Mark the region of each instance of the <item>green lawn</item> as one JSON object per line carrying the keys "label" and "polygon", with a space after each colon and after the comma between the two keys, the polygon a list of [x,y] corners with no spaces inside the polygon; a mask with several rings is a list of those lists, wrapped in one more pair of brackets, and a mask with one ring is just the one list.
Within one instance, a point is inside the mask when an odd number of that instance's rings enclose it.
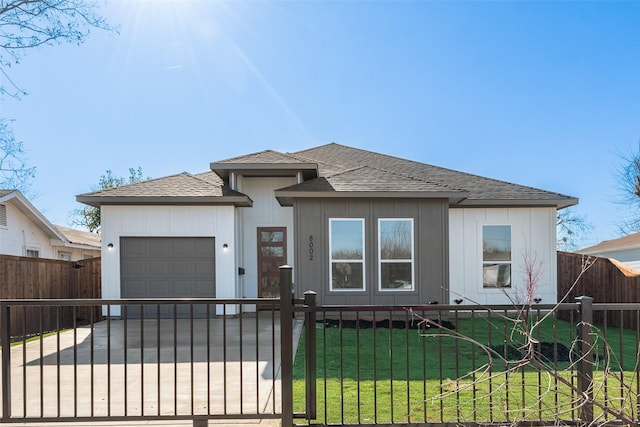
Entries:
{"label": "green lawn", "polygon": [[[551,346],[551,352],[539,359],[542,366],[534,363],[516,364],[520,354],[515,349],[522,346],[524,339],[518,324],[496,317],[450,320],[457,325],[456,331],[431,329],[426,332],[413,329],[394,329],[390,335],[388,328],[362,329],[317,326],[317,371],[318,421],[328,423],[417,422],[554,419],[559,412],[564,419],[579,417],[574,404],[570,403],[578,397],[570,384],[576,384],[576,373],[571,361],[561,361],[561,346]],[[607,328],[608,352],[602,339],[603,333],[596,331],[596,372],[594,376],[598,389],[594,392],[599,402],[606,399],[610,408],[620,408],[622,401],[632,402],[636,400],[637,380],[634,375],[637,349],[636,332]],[[576,334],[568,322],[550,319],[533,332],[533,337],[540,342],[557,342],[570,349]],[[294,367],[294,403],[296,412],[304,412],[304,336],[300,343]],[[455,337],[456,332],[496,351],[490,358],[480,345]],[[618,381],[623,376],[625,385],[633,385],[634,395]],[[542,345],[534,344],[533,349],[542,350]],[[620,370],[619,359],[625,371]],[[596,407],[595,414],[603,412]]]}

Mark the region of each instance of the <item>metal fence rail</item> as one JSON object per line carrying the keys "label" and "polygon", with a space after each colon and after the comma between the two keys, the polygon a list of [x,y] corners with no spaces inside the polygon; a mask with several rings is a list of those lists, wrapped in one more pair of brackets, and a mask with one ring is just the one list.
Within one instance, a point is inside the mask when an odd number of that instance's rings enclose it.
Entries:
{"label": "metal fence rail", "polygon": [[522,424],[529,425],[596,425],[615,421],[638,425],[640,403],[638,353],[640,346],[640,328],[628,329],[592,324],[594,313],[640,316],[640,304],[592,304],[591,298],[581,297],[576,304],[515,306],[414,306],[410,307],[352,306],[315,307],[311,300],[306,307],[294,309],[308,315],[305,331],[305,357],[298,353],[294,374],[294,390],[307,398],[297,398],[293,408],[310,423],[322,425],[368,425],[381,424],[446,425]]}
{"label": "metal fence rail", "polygon": [[[295,424],[371,426],[381,424],[438,426],[455,425],[640,425],[640,304],[594,304],[590,297],[579,297],[576,303],[558,305],[500,306],[429,305],[421,306],[317,306],[313,291],[296,300],[291,293],[291,267],[281,267],[281,299],[256,299],[0,300],[0,342],[2,346],[2,423],[159,420],[193,420],[194,426],[203,426],[211,419],[280,419],[283,427]],[[34,336],[11,319],[35,315],[42,325]],[[66,330],[61,319],[71,311],[75,320],[80,310],[93,314]],[[304,318],[304,332],[299,345],[296,336]],[[45,327],[44,319],[56,321],[53,329]]]}
{"label": "metal fence rail", "polygon": [[[279,418],[281,409],[278,370],[280,363],[279,333],[280,321],[278,300],[253,299],[169,300],[17,300],[0,302],[0,341],[2,345],[2,422],[107,420],[111,421],[128,420],[192,419],[194,423],[221,418]],[[70,329],[41,330],[34,336],[25,331],[12,328],[10,319],[36,311],[41,319],[60,319],[63,312],[76,311],[87,307],[101,307],[106,320],[96,322],[93,316],[83,325],[73,324]]]}

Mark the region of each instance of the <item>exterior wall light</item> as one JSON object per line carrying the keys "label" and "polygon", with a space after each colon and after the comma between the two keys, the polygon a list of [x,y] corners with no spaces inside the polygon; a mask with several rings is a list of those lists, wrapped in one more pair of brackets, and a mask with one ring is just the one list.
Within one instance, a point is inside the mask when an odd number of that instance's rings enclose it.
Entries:
{"label": "exterior wall light", "polygon": [[222,246],[223,250],[226,251],[228,250],[228,244],[226,243],[225,242]]}
{"label": "exterior wall light", "polygon": [[114,246],[113,243],[109,243],[107,246],[107,247],[109,251],[113,250]]}

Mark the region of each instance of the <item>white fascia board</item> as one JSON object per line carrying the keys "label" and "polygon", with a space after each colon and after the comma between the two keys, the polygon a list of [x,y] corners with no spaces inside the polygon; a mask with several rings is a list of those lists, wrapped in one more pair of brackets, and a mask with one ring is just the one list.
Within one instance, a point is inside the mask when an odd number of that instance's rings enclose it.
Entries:
{"label": "white fascia board", "polygon": [[16,190],[13,192],[8,194],[4,197],[0,199],[0,203],[10,202],[21,212],[28,218],[41,228],[50,238],[57,239],[61,242],[67,243],[68,241],[65,236],[60,233],[51,222],[25,198],[20,191]]}

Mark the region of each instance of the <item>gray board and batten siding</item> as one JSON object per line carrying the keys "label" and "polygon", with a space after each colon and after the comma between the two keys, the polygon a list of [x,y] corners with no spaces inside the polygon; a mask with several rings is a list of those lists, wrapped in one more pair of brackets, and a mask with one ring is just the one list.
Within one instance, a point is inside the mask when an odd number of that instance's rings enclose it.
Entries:
{"label": "gray board and batten siding", "polygon": [[[425,304],[436,301],[441,304],[447,304],[449,299],[448,284],[449,267],[448,254],[448,200],[444,199],[347,199],[321,200],[309,198],[294,200],[296,252],[295,285],[296,296],[310,290],[317,292],[317,304],[380,305]],[[412,218],[414,226],[414,275],[415,285],[413,290],[379,290],[377,226],[379,218]],[[365,219],[365,290],[348,290],[331,291],[329,284],[329,221],[333,219],[350,218]]]}
{"label": "gray board and batten siding", "polygon": [[[212,298],[216,297],[215,278],[215,239],[211,237],[122,237],[120,241],[121,273],[121,298],[178,298],[187,297]],[[161,306],[160,311],[162,317],[172,317],[173,306]],[[128,307],[128,315],[139,318],[139,307]],[[146,307],[145,317],[155,317],[154,307]],[[196,307],[198,316],[204,316],[204,307]],[[183,312],[187,307],[178,307]],[[180,316],[189,316],[186,312]]]}

